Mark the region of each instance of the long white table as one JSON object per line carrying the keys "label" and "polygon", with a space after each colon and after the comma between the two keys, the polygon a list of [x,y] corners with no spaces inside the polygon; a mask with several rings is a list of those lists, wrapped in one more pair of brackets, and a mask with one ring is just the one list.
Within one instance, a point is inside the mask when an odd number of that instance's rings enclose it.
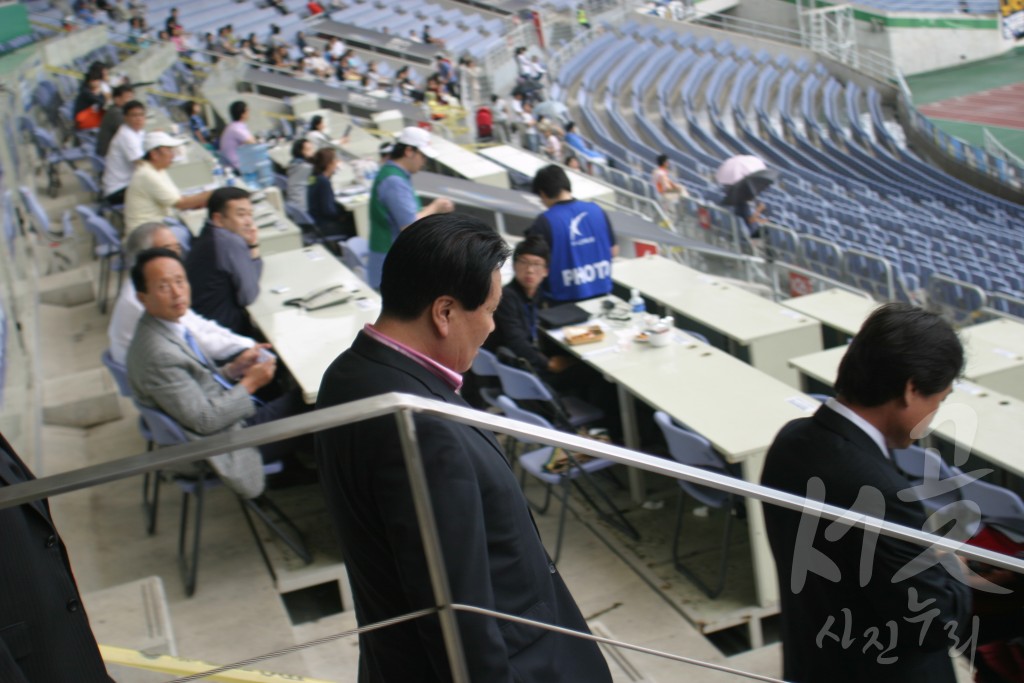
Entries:
{"label": "long white table", "polygon": [[[971,381],[954,382],[954,390],[941,406],[931,425],[933,432],[942,439],[957,446],[961,453],[965,449],[974,455],[1020,477],[1024,477],[1024,454],[1020,447],[1024,440],[1024,400],[1003,394]],[[830,387],[834,384],[840,360],[845,352],[844,346],[792,359],[790,363],[806,377]],[[967,366],[970,377],[970,359]]]}
{"label": "long white table", "polygon": [[869,297],[852,293],[841,289],[829,289],[824,291],[796,297],[780,302],[783,306],[802,314],[820,321],[823,327],[823,340],[826,348],[843,344],[858,331],[866,318],[880,304]]}
{"label": "long white table", "polygon": [[[617,384],[626,446],[634,448],[640,447],[634,400],[639,399],[666,413],[706,437],[729,463],[740,463],[745,480],[759,482],[766,452],[780,428],[791,420],[811,415],[819,403],[785,383],[745,363],[723,351],[707,345],[677,330],[672,343],[660,348],[628,341],[635,333],[629,324],[598,319],[606,329],[605,339],[601,342],[565,348]],[[747,500],[747,509],[758,602],[763,607],[777,603],[778,594],[774,567],[766,537],[761,506],[757,501]],[[630,485],[634,501],[641,502],[646,495],[642,472],[630,469]],[[593,300],[579,304],[592,313],[600,312],[601,300]],[[561,333],[554,331],[549,335],[558,342]]]}
{"label": "long white table", "polygon": [[818,321],[723,281],[661,256],[650,256],[634,259],[617,259],[612,266],[612,279],[626,289],[636,288],[646,297],[671,310],[683,326],[690,324],[705,328],[723,336],[730,352],[747,360],[752,366],[795,387],[799,386],[799,375],[786,363],[790,357],[819,351],[822,347],[821,326]]}
{"label": "long white table", "polygon": [[[247,308],[252,319],[273,346],[275,352],[292,373],[303,392],[306,403],[315,403],[323,375],[329,365],[343,351],[348,348],[364,325],[377,319],[380,308],[380,297],[319,244],[310,247],[276,254],[265,257],[259,298]],[[327,286],[343,284],[354,296],[346,303],[316,311],[307,311],[283,304],[287,300],[308,295]]]}

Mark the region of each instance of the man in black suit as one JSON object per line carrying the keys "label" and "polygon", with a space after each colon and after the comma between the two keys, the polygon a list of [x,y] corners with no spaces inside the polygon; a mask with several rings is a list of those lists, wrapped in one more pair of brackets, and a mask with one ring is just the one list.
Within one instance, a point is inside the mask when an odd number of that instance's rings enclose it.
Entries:
{"label": "man in black suit", "polygon": [[[492,319],[501,295],[499,268],[509,254],[503,240],[491,229],[471,217],[448,214],[424,218],[403,231],[392,246],[382,267],[382,313],[325,372],[316,407],[327,407],[395,390],[465,406],[457,391],[481,344],[494,327]],[[454,601],[587,631],[587,625],[542,544],[526,502],[505,456],[491,432],[432,417],[416,416],[415,424]],[[322,484],[345,554],[360,626],[435,605],[394,416],[390,415],[317,434],[317,454]],[[607,683],[612,677],[595,643],[486,617],[459,613],[457,617],[471,681],[544,681]],[[452,676],[437,618],[430,616],[361,635],[360,681],[450,681]]]}
{"label": "man in black suit", "polygon": [[[112,683],[101,658],[73,576],[66,549],[55,528],[46,499],[0,510],[0,657],[0,680],[4,683]],[[35,478],[0,434],[0,486],[12,486]]]}
{"label": "man in black suit", "polygon": [[[955,683],[949,647],[967,646],[972,630],[972,593],[957,558],[881,535],[872,534],[771,505],[764,505],[765,524],[779,574],[785,680],[794,682]],[[840,365],[835,386],[838,396],[820,407],[813,417],[792,421],[781,430],[768,453],[762,476],[762,484],[921,530],[927,517],[919,501],[899,498],[899,492],[912,486],[892,460],[891,449],[907,448],[924,431],[964,365],[963,349],[953,329],[941,317],[906,304],[889,304],[874,311],[853,340]]]}

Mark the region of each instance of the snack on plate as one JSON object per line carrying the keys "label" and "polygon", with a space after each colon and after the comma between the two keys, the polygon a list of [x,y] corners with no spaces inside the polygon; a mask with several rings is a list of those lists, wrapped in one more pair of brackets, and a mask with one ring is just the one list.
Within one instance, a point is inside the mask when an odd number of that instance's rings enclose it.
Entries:
{"label": "snack on plate", "polygon": [[570,345],[577,345],[596,342],[603,340],[605,335],[603,329],[597,324],[577,326],[568,326],[562,329],[566,343]]}

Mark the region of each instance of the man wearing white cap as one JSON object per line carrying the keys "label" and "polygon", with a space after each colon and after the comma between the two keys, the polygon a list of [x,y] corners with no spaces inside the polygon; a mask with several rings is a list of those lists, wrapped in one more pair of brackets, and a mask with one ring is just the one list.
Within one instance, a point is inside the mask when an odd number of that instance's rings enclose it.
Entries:
{"label": "man wearing white cap", "polygon": [[455,206],[449,198],[439,197],[424,207],[413,189],[411,175],[421,170],[425,164],[427,158],[434,158],[438,155],[430,143],[430,135],[426,130],[416,127],[406,127],[400,133],[390,154],[390,158],[380,169],[372,187],[369,211],[370,215],[370,233],[367,275],[370,285],[375,289],[379,288],[384,259],[393,242],[404,228],[421,218],[435,214],[452,212]]}
{"label": "man wearing white cap", "polygon": [[144,139],[144,154],[133,174],[125,195],[125,227],[127,232],[146,222],[160,222],[171,214],[171,209],[185,210],[205,207],[210,195],[209,191],[183,196],[167,172],[175,157],[175,148],[185,143],[183,139],[175,138],[163,132],[148,132]]}

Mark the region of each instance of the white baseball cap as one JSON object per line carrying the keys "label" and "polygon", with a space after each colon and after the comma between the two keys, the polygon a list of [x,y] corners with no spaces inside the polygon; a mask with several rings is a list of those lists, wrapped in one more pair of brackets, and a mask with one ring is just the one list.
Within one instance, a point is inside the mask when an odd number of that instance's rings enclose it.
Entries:
{"label": "white baseball cap", "polygon": [[416,148],[429,158],[436,158],[438,155],[436,150],[432,147],[430,133],[422,128],[410,126],[403,129],[396,140],[397,143],[404,144]]}
{"label": "white baseball cap", "polygon": [[186,139],[176,138],[162,131],[147,132],[144,138],[144,151],[147,153],[152,150],[159,147],[176,147],[186,143]]}

